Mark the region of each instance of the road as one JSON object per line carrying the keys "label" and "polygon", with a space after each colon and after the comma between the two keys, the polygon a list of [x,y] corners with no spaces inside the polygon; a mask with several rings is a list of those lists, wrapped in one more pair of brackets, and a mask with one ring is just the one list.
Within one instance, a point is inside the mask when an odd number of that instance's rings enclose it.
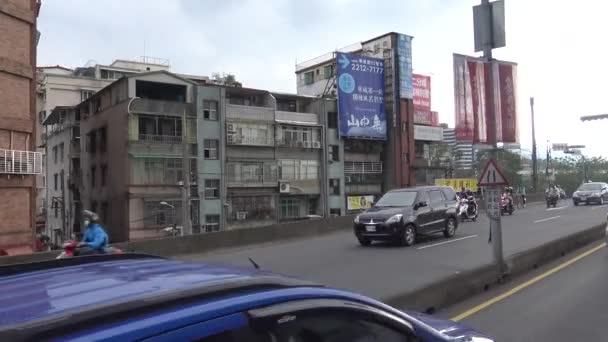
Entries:
{"label": "road", "polygon": [[[383,300],[429,285],[450,275],[488,264],[492,261],[491,247],[488,243],[489,220],[483,215],[477,222],[461,224],[455,236],[449,240],[440,235],[425,240],[412,247],[401,247],[389,244],[375,244],[370,247],[360,247],[350,230],[316,237],[286,242],[186,256],[182,259],[200,260],[243,265],[250,265],[248,258],[252,258],[264,269],[324,283],[328,285],[353,290]],[[505,255],[511,255],[515,253],[604,222],[608,206],[585,206],[573,207],[570,201],[560,201],[557,208],[548,209],[542,204],[531,204],[526,208],[515,212],[513,216],[503,216],[503,236]]]}
{"label": "road", "polygon": [[[464,323],[488,334],[498,341],[550,341],[554,342],[567,341],[608,341],[608,333],[605,326],[608,321],[608,297],[606,290],[608,283],[608,251],[603,243],[573,254],[567,259],[563,259],[536,272],[496,290],[469,300],[440,314],[446,317],[460,319]],[[582,257],[570,263],[577,255]]]}

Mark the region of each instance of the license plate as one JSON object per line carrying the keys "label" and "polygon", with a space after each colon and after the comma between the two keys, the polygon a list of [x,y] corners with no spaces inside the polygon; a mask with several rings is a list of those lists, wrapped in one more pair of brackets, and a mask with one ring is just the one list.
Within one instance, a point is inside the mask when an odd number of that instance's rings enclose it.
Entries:
{"label": "license plate", "polygon": [[376,230],[376,226],[370,225],[366,225],[368,226],[365,226],[367,232],[375,232]]}
{"label": "license plate", "polygon": [[581,197],[581,199],[580,197],[581,201],[586,201],[586,197]]}

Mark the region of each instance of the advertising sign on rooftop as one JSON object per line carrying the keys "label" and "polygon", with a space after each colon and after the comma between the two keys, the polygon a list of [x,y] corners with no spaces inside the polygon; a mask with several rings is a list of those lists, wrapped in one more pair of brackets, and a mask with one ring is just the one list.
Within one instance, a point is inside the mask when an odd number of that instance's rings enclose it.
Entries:
{"label": "advertising sign on rooftop", "polygon": [[413,81],[412,56],[412,37],[402,34],[397,34],[397,55],[399,70],[399,90],[400,98],[408,99],[412,99],[414,94]]}
{"label": "advertising sign on rooftop", "polygon": [[384,61],[380,59],[339,52],[336,55],[337,61],[338,105],[340,128],[340,135],[346,137],[358,137],[382,139],[386,139],[387,127],[386,110],[385,106]]}

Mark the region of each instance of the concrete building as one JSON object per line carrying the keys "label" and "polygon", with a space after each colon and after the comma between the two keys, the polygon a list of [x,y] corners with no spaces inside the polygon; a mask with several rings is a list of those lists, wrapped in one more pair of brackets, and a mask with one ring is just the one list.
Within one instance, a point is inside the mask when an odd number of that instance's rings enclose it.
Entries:
{"label": "concrete building", "polygon": [[454,168],[457,174],[459,169],[469,173],[471,169],[472,170],[474,162],[474,153],[473,144],[469,142],[463,142],[456,139],[455,128],[443,128],[443,139],[446,144],[451,147],[454,163]]}
{"label": "concrete building", "polygon": [[[343,153],[341,163],[329,166],[335,174],[345,173],[345,193],[347,204],[353,199],[371,195],[375,199],[389,189],[414,185],[415,183],[412,167],[414,160],[414,139],[413,106],[412,101],[399,98],[399,63],[395,63],[397,56],[397,33],[391,32],[369,40],[353,44],[337,51],[346,52],[384,59],[385,85],[385,100],[388,129],[387,140],[378,140],[347,138],[339,137],[337,110],[333,112],[327,127],[333,127],[328,135]],[[307,95],[337,97],[335,53],[331,52],[296,65],[297,89],[298,94]],[[347,210],[358,210],[358,206],[347,206]],[[343,166],[343,170],[336,169]]]}
{"label": "concrete building", "polygon": [[431,185],[435,184],[435,179],[446,177],[446,170],[449,169],[449,146],[443,142],[444,135],[442,127],[436,127],[425,125],[414,125],[415,153],[412,168],[416,185]]}
{"label": "concrete building", "polygon": [[45,232],[56,243],[60,243],[65,238],[69,238],[72,233],[80,231],[80,213],[83,209],[78,201],[80,196],[78,183],[80,179],[79,154],[80,143],[79,128],[79,112],[72,107],[86,100],[98,91],[121,77],[149,71],[169,70],[169,60],[146,57],[139,61],[116,60],[109,65],[95,64],[91,62],[85,66],[71,69],[60,66],[45,66],[37,68],[38,86],[38,140],[37,145],[44,154],[45,163],[43,179],[39,179],[37,206],[39,213],[44,214]]}
{"label": "concrete building", "polygon": [[[80,115],[81,149],[80,165],[82,172],[81,198],[83,208],[88,208],[98,213],[108,232],[112,241],[134,240],[155,237],[162,234],[161,228],[174,225],[182,226],[181,202],[184,177],[184,159],[188,160],[192,173],[197,174],[197,132],[195,102],[195,82],[161,70],[125,76],[99,91],[77,106]],[[198,226],[198,215],[195,202],[192,218],[193,228]],[[198,192],[196,188],[192,192],[195,199]]]}
{"label": "concrete building", "polygon": [[35,76],[36,58],[36,48],[39,36],[37,29],[37,19],[41,2],[34,0],[13,0],[0,3],[0,183],[0,195],[4,200],[0,202],[0,254],[17,254],[31,252],[34,245],[36,182],[35,176],[42,173],[42,158],[40,153],[36,151],[36,80]]}

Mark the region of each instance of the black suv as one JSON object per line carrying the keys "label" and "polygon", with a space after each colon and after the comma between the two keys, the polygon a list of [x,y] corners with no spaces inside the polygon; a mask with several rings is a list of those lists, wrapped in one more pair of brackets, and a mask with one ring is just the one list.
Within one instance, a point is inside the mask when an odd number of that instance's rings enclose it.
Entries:
{"label": "black suv", "polygon": [[417,235],[426,235],[443,232],[445,237],[452,237],[455,233],[458,224],[457,215],[458,204],[455,191],[450,187],[428,186],[394,190],[387,192],[374,206],[357,216],[354,221],[354,232],[361,245],[368,246],[375,240],[390,241],[396,241],[405,246],[410,246],[415,243]]}

